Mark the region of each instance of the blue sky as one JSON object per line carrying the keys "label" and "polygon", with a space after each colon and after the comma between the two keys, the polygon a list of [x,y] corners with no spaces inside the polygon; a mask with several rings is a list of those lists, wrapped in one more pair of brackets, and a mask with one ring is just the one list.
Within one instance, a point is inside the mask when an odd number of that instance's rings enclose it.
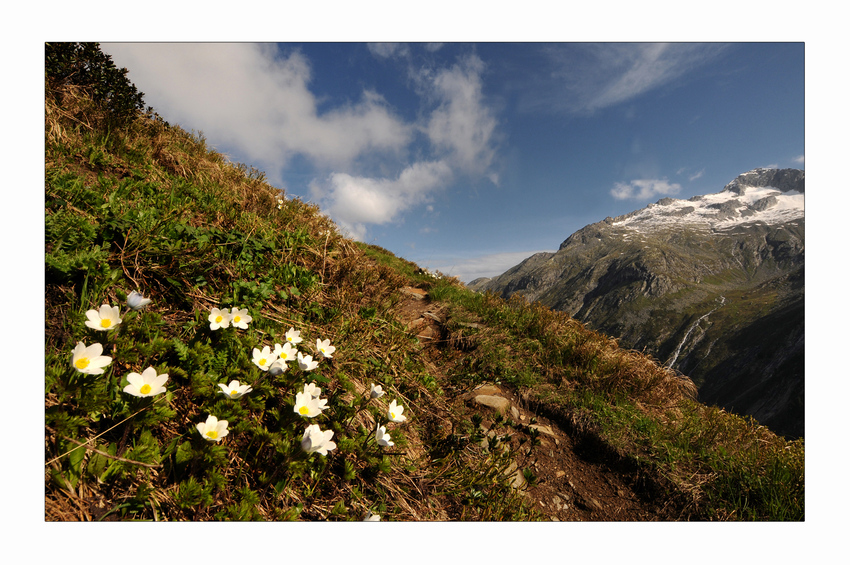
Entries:
{"label": "blue sky", "polygon": [[638,209],[665,196],[682,198],[719,191],[739,173],[758,167],[804,167],[804,43],[340,43],[103,43],[102,47],[145,94],[146,102],[172,123],[204,134],[209,144],[233,159],[263,170],[273,185],[317,205],[354,238],[379,245],[398,255],[465,280],[498,274],[534,252],[554,249],[573,232],[590,223]]}

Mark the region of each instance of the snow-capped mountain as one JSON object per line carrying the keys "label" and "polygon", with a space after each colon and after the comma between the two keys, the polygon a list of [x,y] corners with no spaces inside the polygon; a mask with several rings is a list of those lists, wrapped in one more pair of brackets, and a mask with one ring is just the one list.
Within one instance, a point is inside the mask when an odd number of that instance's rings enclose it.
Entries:
{"label": "snow-capped mountain", "polygon": [[505,297],[517,294],[567,312],[590,327],[619,339],[621,346],[644,351],[692,378],[699,388],[701,400],[752,416],[777,432],[794,437],[803,435],[803,409],[804,179],[804,171],[793,169],[756,169],[740,175],[718,192],[685,200],[666,198],[632,213],[588,225],[567,238],[556,253],[538,253],[494,279],[470,283],[471,289],[495,291]]}
{"label": "snow-capped mountain", "polygon": [[[804,172],[793,169],[755,169],[739,176],[718,193],[694,197],[687,200],[665,198],[640,210],[615,219],[612,225],[640,232],[667,228],[674,229],[682,225],[700,226],[710,230],[724,230],[754,222],[762,222],[766,224],[777,224],[804,218]],[[784,191],[772,185],[762,185],[763,182],[772,182],[785,187]]]}

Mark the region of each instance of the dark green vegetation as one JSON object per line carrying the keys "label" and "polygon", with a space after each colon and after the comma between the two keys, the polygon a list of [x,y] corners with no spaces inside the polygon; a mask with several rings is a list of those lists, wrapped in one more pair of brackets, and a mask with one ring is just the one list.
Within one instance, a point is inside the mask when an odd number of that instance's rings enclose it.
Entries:
{"label": "dark green vegetation", "polygon": [[[50,520],[360,520],[370,510],[386,520],[525,520],[542,518],[510,484],[513,449],[483,450],[478,421],[456,398],[478,383],[500,383],[527,397],[528,402],[579,437],[590,438],[632,465],[676,504],[678,519],[801,520],[804,516],[804,442],[788,442],[753,422],[690,400],[694,386],[635,351],[627,350],[569,317],[539,305],[472,293],[454,279],[436,279],[380,248],[351,242],[311,204],[281,197],[256,169],[230,163],[206,146],[203,138],[139,112],[121,128],[109,123],[110,108],[84,88],[67,84],[47,93],[45,111],[45,519]],[[289,327],[300,331],[308,353],[316,339],[330,339],[337,351],[309,374],[294,367],[277,376],[263,372],[252,362],[252,348],[284,342]],[[405,286],[421,287],[446,308],[445,339],[428,354],[399,320]],[[102,375],[83,374],[71,366],[71,352],[79,341],[101,343],[112,360]],[[127,375],[149,367],[169,375],[164,394],[140,399],[123,392]],[[329,409],[309,422],[293,412],[296,391],[315,380]],[[213,308],[246,307],[253,318],[248,328],[211,330],[207,317]],[[307,423],[332,431],[337,447],[326,456],[304,453],[300,439]],[[122,323],[111,331],[95,331],[85,326],[86,312],[105,304],[121,306]],[[219,443],[205,440],[195,427],[210,414],[229,421],[229,435]],[[253,385],[254,390],[237,401],[222,396],[217,385],[233,380]],[[406,423],[387,423],[385,405],[394,398],[405,407]],[[129,311],[124,302],[132,290],[139,290],[153,302],[140,311]],[[374,439],[375,424],[386,425],[396,445],[382,449]],[[369,401],[370,383],[382,384],[386,396]]]}
{"label": "dark green vegetation", "polygon": [[59,101],[55,98],[72,87],[85,89],[91,101],[98,105],[101,111],[89,116],[106,119],[104,125],[108,127],[125,125],[135,119],[136,113],[144,108],[143,95],[127,78],[127,69],[118,69],[113,63],[110,56],[102,52],[96,43],[53,43],[45,43],[45,69],[46,95],[54,97],[54,103]]}

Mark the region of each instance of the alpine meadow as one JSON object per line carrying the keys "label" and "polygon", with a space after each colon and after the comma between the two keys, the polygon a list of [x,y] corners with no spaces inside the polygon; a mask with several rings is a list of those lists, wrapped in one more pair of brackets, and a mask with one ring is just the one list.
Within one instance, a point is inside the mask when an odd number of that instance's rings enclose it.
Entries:
{"label": "alpine meadow", "polygon": [[319,208],[274,188],[257,168],[233,162],[209,147],[203,135],[164,121],[97,44],[45,44],[45,407],[44,472],[46,521],[689,521],[804,521],[804,439],[786,440],[752,420],[699,402],[691,379],[556,310],[526,299],[472,291],[457,279],[426,270],[382,248],[348,239]]}

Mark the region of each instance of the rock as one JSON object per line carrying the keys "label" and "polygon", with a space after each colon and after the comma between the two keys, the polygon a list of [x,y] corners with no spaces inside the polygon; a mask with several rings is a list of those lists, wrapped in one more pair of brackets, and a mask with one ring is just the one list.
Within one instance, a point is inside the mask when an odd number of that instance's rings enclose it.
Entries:
{"label": "rock", "polygon": [[501,395],[501,389],[494,385],[485,385],[479,388],[474,390],[475,395]]}
{"label": "rock", "polygon": [[417,334],[417,338],[421,340],[432,340],[440,338],[440,333],[438,329],[431,326],[426,326],[421,332]]}
{"label": "rock", "polygon": [[444,321],[441,315],[441,312],[424,312],[423,316],[431,319],[437,322],[438,323],[443,323]]}
{"label": "rock", "polygon": [[532,424],[527,427],[535,429],[539,432],[553,437],[556,435],[550,426],[544,425]]}
{"label": "rock", "polygon": [[483,395],[479,394],[473,398],[474,403],[491,408],[503,415],[508,411],[511,405],[509,400],[501,396]]}
{"label": "rock", "polygon": [[517,470],[514,476],[512,483],[512,487],[516,489],[521,489],[526,486],[526,480],[521,470]]}
{"label": "rock", "polygon": [[402,287],[401,292],[416,300],[423,300],[427,297],[427,292],[421,289],[413,287]]}

